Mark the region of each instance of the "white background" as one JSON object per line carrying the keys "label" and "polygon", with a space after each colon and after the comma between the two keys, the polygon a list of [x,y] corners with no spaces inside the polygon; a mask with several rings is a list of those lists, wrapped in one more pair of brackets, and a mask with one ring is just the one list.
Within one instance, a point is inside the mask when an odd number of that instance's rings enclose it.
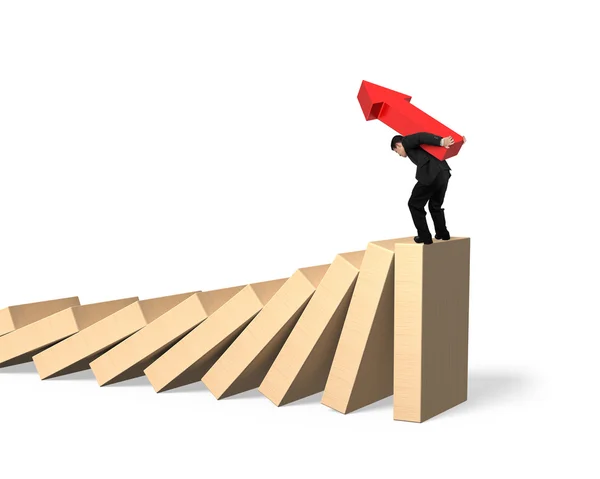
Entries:
{"label": "white background", "polygon": [[1,1],[0,5],[0,307],[78,294],[87,303],[137,295],[141,298],[225,287],[288,276],[301,267],[331,262],[336,253],[364,249],[368,241],[415,235],[406,203],[414,182],[415,165],[390,151],[391,129],[377,121],[365,122],[356,97],[362,79],[411,95],[413,104],[469,139],[458,156],[448,160],[453,170],[445,205],[450,233],[472,238],[469,400],[422,424],[392,421],[392,398],[345,416],[319,404],[319,395],[279,409],[255,391],[218,402],[201,384],[157,396],[144,378],[100,390],[90,371],[41,383],[32,364],[0,370],[0,477],[196,477],[209,474],[219,477],[541,477],[553,473],[561,477],[598,477],[598,466],[591,456],[598,426],[598,237],[599,111],[598,24],[590,2],[315,2],[172,2],[168,1]]}

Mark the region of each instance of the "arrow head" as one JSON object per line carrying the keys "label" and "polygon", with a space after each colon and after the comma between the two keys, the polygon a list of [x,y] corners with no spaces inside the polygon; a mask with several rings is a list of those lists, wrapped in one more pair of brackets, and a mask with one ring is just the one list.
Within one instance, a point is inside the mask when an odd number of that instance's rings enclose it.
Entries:
{"label": "arrow head", "polygon": [[412,97],[407,95],[363,80],[361,84],[357,98],[366,120],[378,119],[383,112],[385,104],[397,103],[401,101],[410,102]]}

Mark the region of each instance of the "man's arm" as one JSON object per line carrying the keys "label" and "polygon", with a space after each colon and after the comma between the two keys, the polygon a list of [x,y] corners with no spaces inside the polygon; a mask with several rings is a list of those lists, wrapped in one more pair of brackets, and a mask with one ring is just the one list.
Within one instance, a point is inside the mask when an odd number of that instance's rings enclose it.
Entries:
{"label": "man's arm", "polygon": [[417,148],[421,144],[425,144],[437,146],[443,146],[443,137],[426,132],[420,132],[414,134],[408,135],[403,138],[402,143],[405,149],[410,149]]}

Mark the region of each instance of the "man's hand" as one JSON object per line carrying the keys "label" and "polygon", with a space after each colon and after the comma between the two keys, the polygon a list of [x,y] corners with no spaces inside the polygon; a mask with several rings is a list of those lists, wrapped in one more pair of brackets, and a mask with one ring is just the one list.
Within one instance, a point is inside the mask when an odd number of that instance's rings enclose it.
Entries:
{"label": "man's hand", "polygon": [[463,144],[466,143],[466,138],[467,137],[463,136]]}
{"label": "man's hand", "polygon": [[442,146],[448,149],[453,143],[454,145],[454,140],[451,135],[447,137],[444,137],[442,140]]}

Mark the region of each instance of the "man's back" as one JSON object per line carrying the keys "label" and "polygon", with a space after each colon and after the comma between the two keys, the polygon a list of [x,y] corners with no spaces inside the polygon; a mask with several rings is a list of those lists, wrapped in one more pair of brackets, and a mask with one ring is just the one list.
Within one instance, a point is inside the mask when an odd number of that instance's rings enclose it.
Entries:
{"label": "man's back", "polygon": [[427,144],[441,147],[442,137],[440,136],[425,132],[420,132],[414,134],[405,136],[402,140],[402,144],[410,160],[417,166],[416,179],[421,183],[427,185],[431,184],[439,172],[443,170],[451,170],[449,164],[444,160],[440,161],[428,152],[420,147],[421,144]]}

